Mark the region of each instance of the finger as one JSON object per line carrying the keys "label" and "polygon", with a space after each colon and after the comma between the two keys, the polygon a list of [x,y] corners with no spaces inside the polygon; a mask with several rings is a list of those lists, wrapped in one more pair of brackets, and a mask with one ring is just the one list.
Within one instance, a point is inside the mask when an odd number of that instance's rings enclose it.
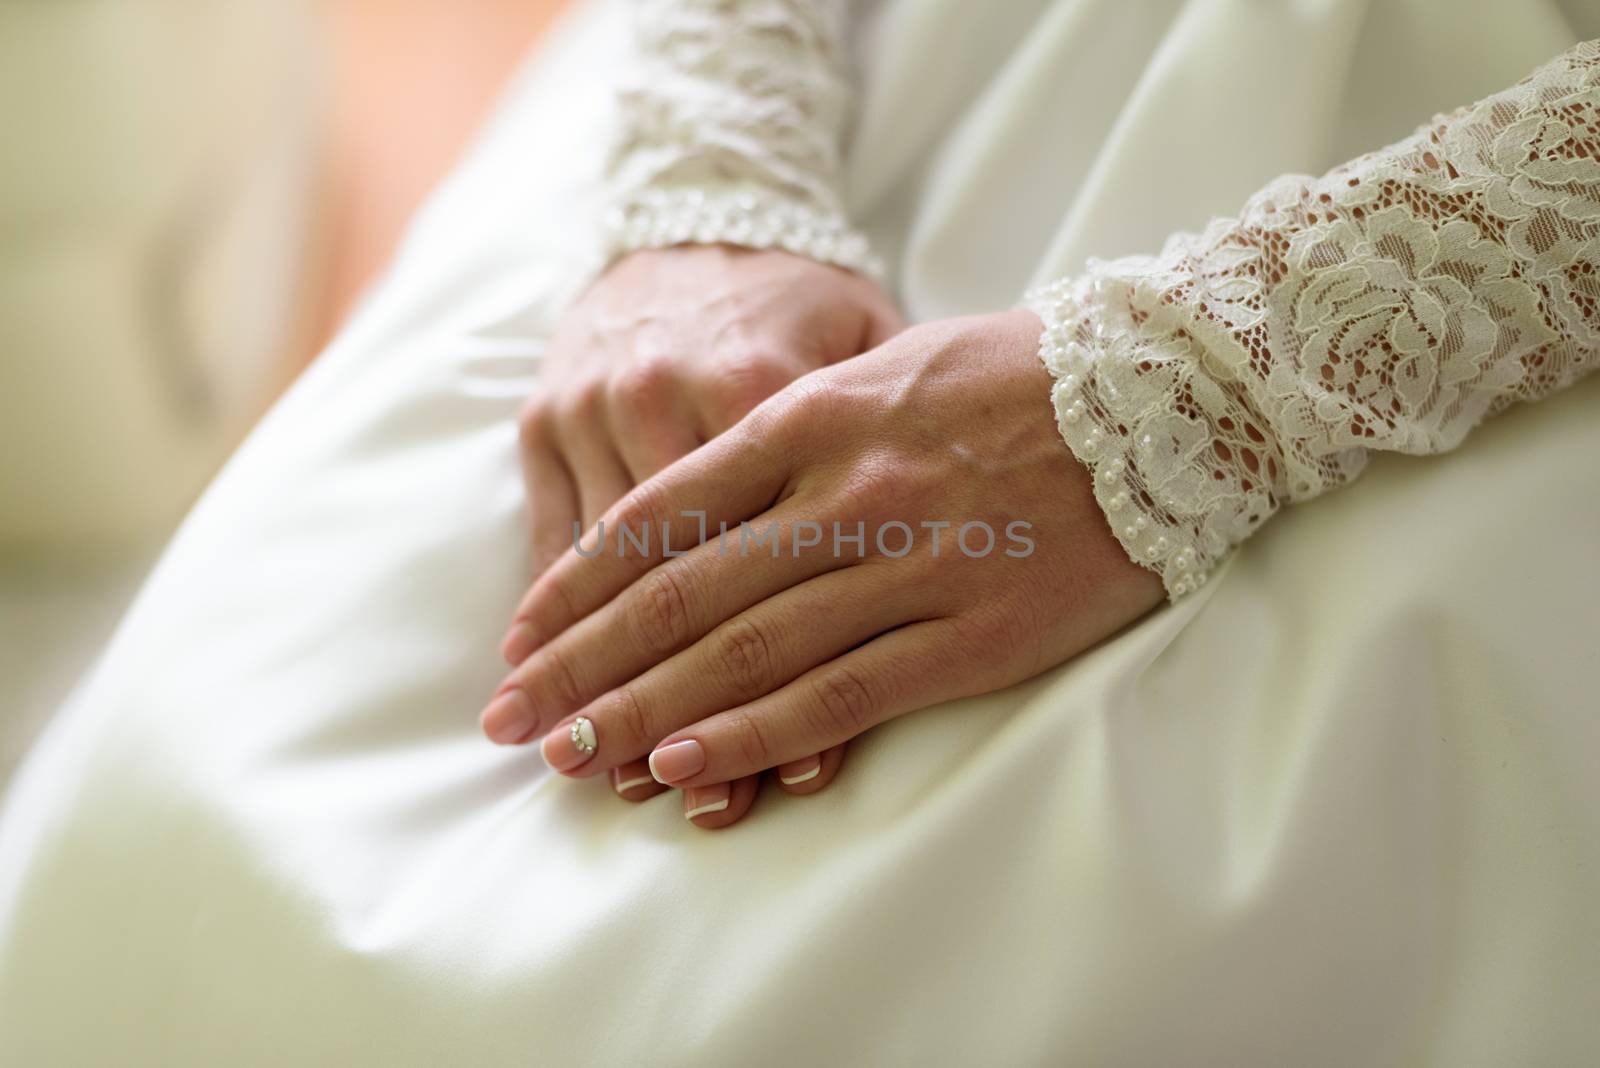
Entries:
{"label": "finger", "polygon": [[842,764],[846,746],[839,745],[817,754],[778,766],[774,771],[773,777],[782,791],[795,795],[808,795],[823,789],[832,781]]}
{"label": "finger", "polygon": [[[701,442],[688,404],[664,384],[644,396],[619,386],[610,396],[609,419],[618,453],[633,485],[640,483],[696,449]],[[645,384],[650,385],[655,379],[645,379]]]}
{"label": "finger", "polygon": [[886,299],[869,306],[862,348],[862,352],[875,348],[894,337],[905,329],[905,322],[899,311]]}
{"label": "finger", "polygon": [[[700,541],[701,522],[689,513],[704,513],[704,531],[714,536],[724,522],[737,533],[740,521],[759,516],[770,508],[786,484],[788,467],[756,422],[746,432],[721,437],[630,492],[604,516],[608,536],[598,555],[593,555],[594,540],[586,543],[586,557],[570,546],[556,562],[532,584],[513,620],[513,629],[526,629],[529,647],[539,646],[603,605],[662,560],[666,548],[678,552],[692,548]],[[650,531],[650,551],[618,551],[622,529],[636,534]]]}
{"label": "finger", "polygon": [[948,620],[934,620],[901,627],[810,671],[774,693],[746,705],[720,713],[665,738],[649,757],[655,777],[682,789],[727,780],[798,760],[845,742],[888,718],[983,689],[983,683],[963,672],[964,650]]}
{"label": "finger", "polygon": [[[849,560],[826,553],[785,554],[778,551],[741,555],[738,537],[729,544],[714,539],[657,567],[608,603],[541,646],[529,641],[530,630],[514,623],[503,647],[531,650],[496,691],[495,715],[485,714],[484,727],[491,738],[506,745],[525,741],[560,718],[678,653],[739,612],[823,572],[845,566]],[[788,519],[777,515],[758,519],[761,528],[783,529]],[[513,687],[523,692],[524,701],[499,701]]]}
{"label": "finger", "polygon": [[[579,518],[578,498],[572,479],[551,437],[549,420],[542,405],[530,402],[519,420],[520,458],[529,516],[534,575],[542,573],[570,544],[572,523]],[[512,659],[508,650],[508,659],[515,664],[521,657]]]}
{"label": "finger", "polygon": [[759,405],[809,369],[800,360],[788,365],[772,359],[752,359],[746,361],[721,364],[710,370],[693,391],[693,409],[701,435],[707,440],[711,440],[737,424]]}
{"label": "finger", "polygon": [[744,817],[753,805],[759,783],[758,776],[746,776],[732,782],[709,784],[682,792],[685,818],[698,827],[710,830],[729,826]]}
{"label": "finger", "polygon": [[571,406],[558,417],[555,437],[563,458],[576,484],[583,530],[588,531],[604,512],[632,488],[634,484],[612,442],[610,431],[602,409],[591,402]]}
{"label": "finger", "polygon": [[922,591],[889,574],[888,566],[870,563],[824,574],[763,601],[713,630],[705,639],[589,703],[578,714],[590,723],[596,740],[591,752],[572,745],[569,731],[577,715],[556,723],[541,746],[548,762],[560,772],[581,777],[600,773],[617,764],[646,756],[665,736],[717,713],[740,706],[779,689],[808,670],[920,615]]}
{"label": "finger", "polygon": [[619,765],[611,770],[611,781],[613,789],[622,799],[632,802],[639,802],[658,795],[668,789],[651,776],[647,761],[639,760]]}

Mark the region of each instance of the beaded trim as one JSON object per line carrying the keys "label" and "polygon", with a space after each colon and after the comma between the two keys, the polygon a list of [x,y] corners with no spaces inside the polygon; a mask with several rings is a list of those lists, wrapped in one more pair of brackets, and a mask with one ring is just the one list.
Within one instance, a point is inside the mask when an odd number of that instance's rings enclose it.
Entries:
{"label": "beaded trim", "polygon": [[689,243],[725,243],[753,249],[779,248],[882,281],[883,262],[872,253],[866,238],[839,216],[819,212],[781,196],[747,190],[731,193],[711,193],[694,188],[682,190],[648,190],[611,209],[606,219],[608,259],[644,248],[660,248]]}
{"label": "beaded trim", "polygon": [[[1116,427],[1116,419],[1098,418],[1085,404],[1085,387],[1092,381],[1102,403],[1123,403],[1114,382],[1096,376],[1096,362],[1130,343],[1131,324],[1112,324],[1103,303],[1090,312],[1090,292],[1104,296],[1107,279],[1092,276],[1098,262],[1089,261],[1091,278],[1064,278],[1026,293],[1023,306],[1037,314],[1043,324],[1038,356],[1056,381],[1052,394],[1060,434],[1076,458],[1089,470],[1095,497],[1111,529],[1130,559],[1160,576],[1171,601],[1201,588],[1210,578],[1210,568],[1230,546],[1214,537],[1204,545],[1190,538],[1180,525],[1152,521],[1141,502],[1144,495],[1131,478],[1135,473],[1128,461],[1137,452],[1123,436],[1107,433],[1103,422]],[[1169,509],[1177,502],[1160,502]],[[1087,337],[1084,326],[1094,324]]]}

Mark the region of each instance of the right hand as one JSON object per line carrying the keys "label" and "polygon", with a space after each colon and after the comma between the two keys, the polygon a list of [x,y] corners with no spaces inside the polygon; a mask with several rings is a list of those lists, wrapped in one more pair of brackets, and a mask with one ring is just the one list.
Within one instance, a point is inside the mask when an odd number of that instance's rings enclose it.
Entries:
{"label": "right hand", "polygon": [[[634,252],[612,265],[563,316],[548,347],[538,387],[520,417],[521,459],[530,510],[534,578],[546,570],[571,545],[575,523],[587,530],[630,489],[734,425],[766,398],[806,373],[870,350],[902,330],[904,321],[882,288],[860,275],[787,252],[714,245],[693,245]],[[842,745],[776,775],[781,790],[809,794],[826,786],[841,765]],[[612,786],[627,800],[643,800],[664,790],[641,759],[612,770]],[[692,818],[700,826],[721,826],[739,819],[755,797],[755,776],[730,784],[731,803]],[[501,649],[513,667],[525,660],[533,648],[514,627]],[[686,814],[704,806],[688,791],[683,793]]]}

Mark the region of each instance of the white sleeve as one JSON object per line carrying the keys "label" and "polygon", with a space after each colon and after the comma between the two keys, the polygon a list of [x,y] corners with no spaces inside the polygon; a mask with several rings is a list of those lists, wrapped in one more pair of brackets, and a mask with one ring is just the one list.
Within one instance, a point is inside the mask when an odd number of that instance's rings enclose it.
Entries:
{"label": "white sleeve", "polygon": [[1040,288],[1027,301],[1045,323],[1040,355],[1056,380],[1053,397],[1060,430],[1072,451],[1092,472],[1097,500],[1130,557],[1160,574],[1173,598],[1201,586],[1215,562],[1285,503],[1311,499],[1356,477],[1374,450],[1427,455],[1455,447],[1478,422],[1518,401],[1539,399],[1568,385],[1600,364],[1600,41],[1582,44],[1502,93],[1434,121],[1401,143],[1352,161],[1321,177],[1282,177],[1252,197],[1237,218],[1215,220],[1204,233],[1175,235],[1159,256],[1089,263],[1086,274]]}
{"label": "white sleeve", "polygon": [[865,239],[849,225],[838,188],[842,142],[854,113],[855,95],[846,44],[850,6],[848,0],[631,0],[634,58],[618,96],[621,123],[606,169],[611,205],[607,221],[607,259],[641,248],[719,242],[757,248],[777,247],[871,275],[881,270]]}

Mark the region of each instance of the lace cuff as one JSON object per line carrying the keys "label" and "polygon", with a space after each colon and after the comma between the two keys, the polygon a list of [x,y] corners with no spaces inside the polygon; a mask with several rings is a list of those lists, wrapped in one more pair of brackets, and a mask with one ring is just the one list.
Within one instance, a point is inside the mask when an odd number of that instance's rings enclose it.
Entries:
{"label": "lace cuff", "polygon": [[678,189],[651,188],[624,200],[607,214],[606,262],[633,251],[691,243],[702,244],[720,243],[755,249],[780,249],[882,280],[883,264],[872,252],[865,237],[837,215],[816,210],[803,203],[765,189],[716,192],[698,188]]}
{"label": "lace cuff", "polygon": [[607,262],[630,251],[689,243],[723,243],[752,248],[778,248],[879,279],[882,269],[863,236],[848,225],[840,191],[841,147],[855,107],[855,91],[848,39],[852,16],[851,0],[634,0],[629,6],[635,58],[621,77],[617,94],[618,123],[606,174],[613,201],[605,237]]}
{"label": "lace cuff", "polygon": [[1202,234],[1176,234],[1158,256],[1090,263],[1087,274],[1033,292],[1026,303],[1044,320],[1040,356],[1055,378],[1054,400],[1063,438],[1092,473],[1097,499],[1130,558],[1160,574],[1172,598],[1199,588],[1219,557],[1286,503],[1310,499],[1355,478],[1373,452],[1438,453],[1456,447],[1476,424],[1516,402],[1538,400],[1600,367],[1600,41],[1581,44],[1502,93],[1433,121],[1406,140],[1315,177],[1285,176],[1255,194],[1236,218],[1215,220]]}
{"label": "lace cuff", "polygon": [[1030,292],[1024,302],[1044,323],[1038,354],[1056,381],[1052,396],[1061,435],[1077,459],[1090,471],[1096,499],[1128,557],[1158,574],[1172,600],[1199,588],[1229,547],[1268,515],[1271,504],[1262,493],[1259,507],[1245,509],[1243,523],[1236,512],[1215,506],[1226,494],[1242,492],[1223,465],[1217,465],[1217,478],[1207,480],[1190,465],[1170,462],[1174,456],[1196,453],[1213,432],[1183,399],[1192,392],[1200,353],[1192,340],[1175,334],[1161,337],[1146,331],[1134,304],[1132,287],[1118,284],[1091,260],[1087,277],[1062,280]]}

